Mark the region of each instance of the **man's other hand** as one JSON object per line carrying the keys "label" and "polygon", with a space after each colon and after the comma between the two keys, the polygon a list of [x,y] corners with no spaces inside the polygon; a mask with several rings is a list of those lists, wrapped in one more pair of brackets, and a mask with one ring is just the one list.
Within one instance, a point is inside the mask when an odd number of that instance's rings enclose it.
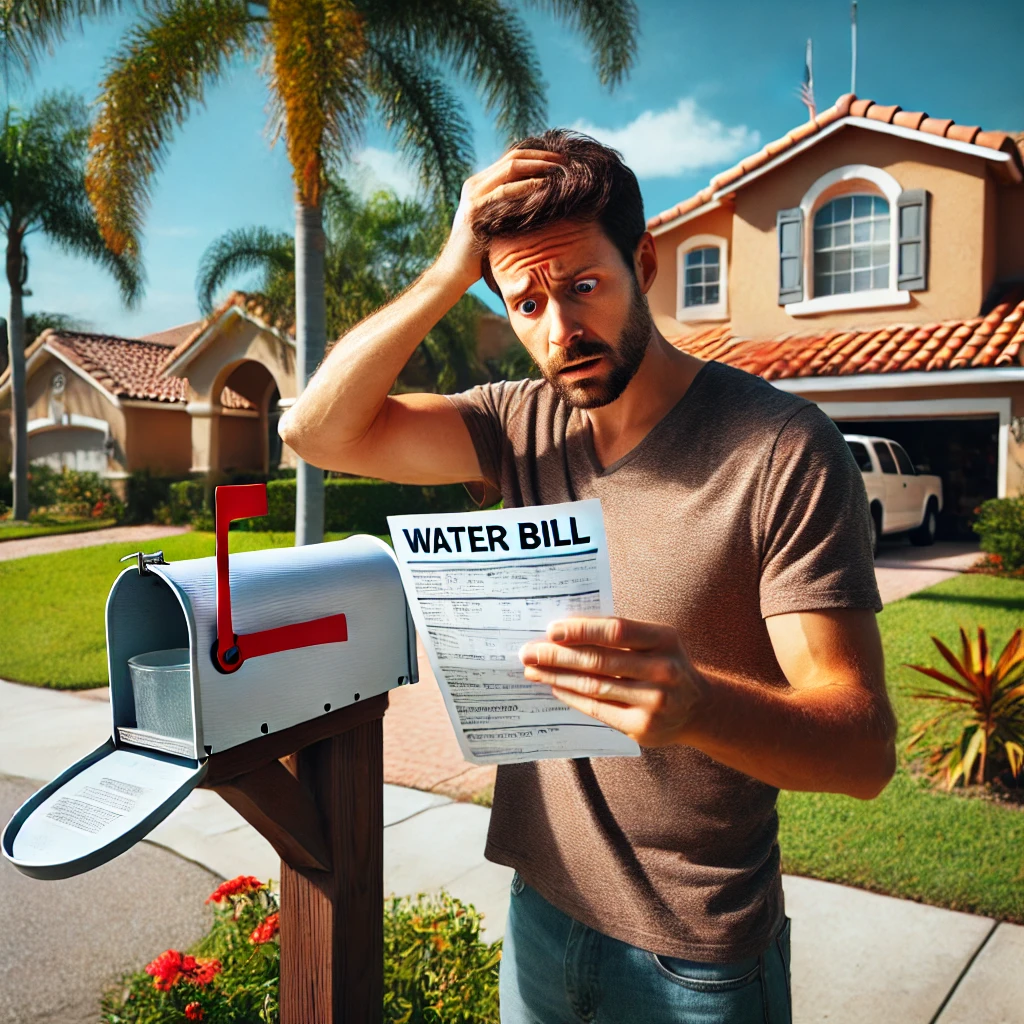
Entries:
{"label": "man's other hand", "polygon": [[527,192],[540,180],[556,167],[564,164],[564,157],[559,154],[541,150],[511,149],[492,165],[472,176],[464,182],[450,235],[437,262],[437,266],[461,284],[464,290],[481,278],[481,250],[472,230],[472,224],[477,212],[489,203],[502,198]]}
{"label": "man's other hand", "polygon": [[550,624],[545,641],[527,643],[520,651],[526,679],[551,686],[553,695],[562,702],[624,733],[642,746],[655,747],[678,744],[706,690],[706,681],[693,669],[675,627],[614,617],[602,618],[571,618]]}

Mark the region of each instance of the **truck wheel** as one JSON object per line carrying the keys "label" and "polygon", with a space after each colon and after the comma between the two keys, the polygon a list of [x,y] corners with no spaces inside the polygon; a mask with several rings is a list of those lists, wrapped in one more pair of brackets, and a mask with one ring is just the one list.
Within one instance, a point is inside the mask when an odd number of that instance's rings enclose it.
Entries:
{"label": "truck wheel", "polygon": [[870,512],[870,526],[871,546],[873,558],[879,555],[880,539],[882,531],[881,524],[881,509],[876,505],[871,507]]}
{"label": "truck wheel", "polygon": [[936,503],[934,498],[930,498],[927,504],[923,521],[917,529],[910,531],[909,536],[911,543],[917,546],[929,546],[935,543],[937,531],[937,520],[938,512]]}

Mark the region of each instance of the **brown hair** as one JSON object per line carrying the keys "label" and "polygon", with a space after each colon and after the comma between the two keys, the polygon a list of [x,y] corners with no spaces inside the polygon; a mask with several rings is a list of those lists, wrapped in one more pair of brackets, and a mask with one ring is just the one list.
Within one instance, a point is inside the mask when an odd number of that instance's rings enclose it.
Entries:
{"label": "brown hair", "polygon": [[536,231],[563,220],[597,222],[632,270],[634,251],[646,229],[642,198],[636,177],[624,163],[619,153],[582,133],[564,129],[552,129],[538,136],[521,140],[512,148],[542,150],[562,154],[567,159],[527,193],[491,201],[473,218],[472,231],[484,250],[482,261],[483,276],[492,290],[499,294],[490,269],[487,252],[492,241]]}

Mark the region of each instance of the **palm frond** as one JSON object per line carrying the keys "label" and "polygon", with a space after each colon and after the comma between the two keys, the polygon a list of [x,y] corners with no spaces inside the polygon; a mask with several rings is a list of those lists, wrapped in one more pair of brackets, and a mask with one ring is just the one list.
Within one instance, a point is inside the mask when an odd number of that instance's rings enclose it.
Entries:
{"label": "palm frond", "polygon": [[367,35],[377,48],[392,46],[419,55],[421,60],[436,61],[452,68],[478,91],[487,110],[494,113],[497,130],[511,140],[542,129],[546,119],[543,77],[527,26],[519,14],[495,0],[364,0],[360,5],[367,19]]}
{"label": "palm frond", "polygon": [[636,3],[631,0],[524,0],[529,6],[548,11],[574,29],[582,33],[589,43],[594,55],[595,70],[602,85],[613,87],[620,84],[632,67],[636,57],[639,28],[639,13]]}
{"label": "palm frond", "polygon": [[143,293],[145,277],[140,258],[135,250],[116,253],[107,246],[101,234],[82,181],[79,177],[77,190],[60,195],[55,193],[40,216],[43,231],[65,252],[85,257],[108,271],[117,283],[124,303],[130,308],[137,304]]}
{"label": "palm frond", "polygon": [[201,257],[196,279],[196,288],[199,305],[204,315],[209,315],[213,308],[213,294],[232,276],[261,269],[268,278],[276,273],[284,275],[294,274],[295,260],[294,239],[289,235],[258,226],[228,231],[209,245]]}
{"label": "palm frond", "polygon": [[114,57],[101,84],[100,106],[91,132],[87,187],[105,241],[115,253],[134,256],[139,250],[143,214],[150,201],[150,179],[165,159],[172,130],[183,123],[195,105],[203,103],[207,85],[223,73],[231,57],[255,43],[260,29],[257,21],[250,16],[245,0],[173,0],[129,32],[120,52]]}
{"label": "palm frond", "polygon": [[369,85],[380,106],[386,126],[395,133],[399,152],[418,168],[420,178],[427,192],[454,211],[463,182],[470,172],[473,158],[472,129],[459,101],[439,73],[418,53],[400,44],[371,45],[368,55]]}
{"label": "palm frond", "polygon": [[348,0],[270,0],[268,5],[270,49],[271,118],[275,136],[284,135],[299,200],[310,205],[319,205],[326,178],[326,159],[345,160],[360,135],[368,104],[362,77],[362,60],[366,45],[363,19]]}
{"label": "palm frond", "polygon": [[9,99],[11,79],[28,79],[36,61],[46,53],[52,53],[56,45],[64,40],[71,29],[81,28],[85,19],[104,16],[121,11],[126,5],[119,0],[4,0],[0,5],[0,73]]}

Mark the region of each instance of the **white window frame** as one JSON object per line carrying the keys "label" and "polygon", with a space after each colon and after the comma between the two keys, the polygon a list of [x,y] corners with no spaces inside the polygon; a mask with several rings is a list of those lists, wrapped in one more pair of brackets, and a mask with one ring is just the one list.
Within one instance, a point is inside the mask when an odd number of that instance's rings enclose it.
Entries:
{"label": "white window frame", "polygon": [[[680,322],[728,321],[728,242],[724,237],[708,234],[702,234],[688,238],[678,246],[676,251],[677,273],[677,284],[676,319]],[[719,301],[714,304],[695,306],[685,306],[685,255],[695,249],[714,247],[719,248]]]}
{"label": "white window frame", "polygon": [[[804,316],[829,312],[903,306],[910,304],[910,292],[897,287],[899,249],[898,245],[899,233],[898,203],[903,189],[893,176],[878,167],[854,164],[837,168],[825,174],[812,184],[801,201],[800,208],[803,214],[804,234],[803,244],[804,264],[802,300],[784,305],[785,311],[792,316]],[[814,250],[813,237],[813,218],[819,207],[821,198],[832,186],[849,181],[864,181],[874,185],[888,202],[890,210],[890,242],[889,283],[887,288],[816,297],[812,295]]]}

